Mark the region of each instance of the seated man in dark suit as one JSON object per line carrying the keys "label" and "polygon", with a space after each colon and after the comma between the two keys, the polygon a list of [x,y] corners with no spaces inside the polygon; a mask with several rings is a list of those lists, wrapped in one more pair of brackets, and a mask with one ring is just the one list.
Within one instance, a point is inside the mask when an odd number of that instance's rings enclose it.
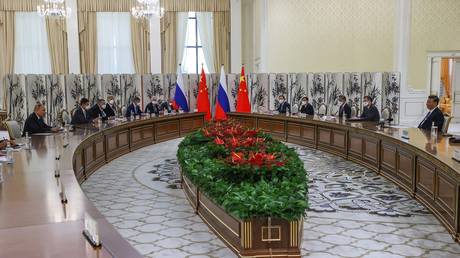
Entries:
{"label": "seated man in dark suit", "polygon": [[145,113],[152,114],[154,114],[158,116],[160,111],[160,107],[158,103],[156,95],[151,97],[151,102],[148,103],[145,109]]}
{"label": "seated man in dark suit", "polygon": [[380,116],[379,112],[377,108],[373,103],[373,99],[369,96],[364,96],[363,99],[363,107],[364,105],[363,111],[360,117],[360,120],[364,121],[368,121],[379,122],[380,120]]}
{"label": "seated man in dark suit", "polygon": [[314,115],[314,109],[312,105],[308,102],[310,100],[306,96],[302,98],[301,102],[300,113],[308,115]]}
{"label": "seated man in dark suit", "polygon": [[126,117],[130,117],[132,113],[135,116],[140,116],[141,114],[141,109],[139,105],[140,103],[140,98],[136,96],[136,97],[133,98],[133,102],[127,107],[127,110],[125,115]]}
{"label": "seated man in dark suit", "polygon": [[115,117],[117,112],[117,108],[115,104],[115,101],[113,96],[108,96],[107,99],[108,102],[105,107],[104,110],[105,113],[108,118],[113,117]]}
{"label": "seated man in dark suit", "polygon": [[284,95],[280,95],[278,99],[279,101],[279,105],[277,109],[277,110],[279,113],[280,114],[286,114],[287,112],[291,113],[291,109],[290,104],[285,101],[285,99]]}
{"label": "seated man in dark suit", "polygon": [[34,112],[29,115],[24,124],[23,135],[24,137],[26,134],[26,132],[30,134],[41,133],[53,132],[57,132],[59,128],[53,128],[45,123],[43,119],[45,115],[45,108],[42,103],[38,102],[35,106],[34,108]]}
{"label": "seated man in dark suit", "polygon": [[80,105],[75,111],[72,117],[71,123],[72,125],[81,124],[87,124],[91,122],[91,120],[89,112],[90,107],[89,104],[89,100],[86,98],[82,98],[80,101]]}
{"label": "seated man in dark suit", "polygon": [[160,111],[168,111],[166,112],[170,113],[172,112],[172,108],[168,102],[164,100],[164,96],[160,95],[158,99],[158,103],[160,108]]}
{"label": "seated man in dark suit", "polygon": [[349,105],[348,105],[346,101],[346,97],[343,95],[341,95],[338,97],[339,103],[341,103],[339,110],[339,115],[338,113],[339,118],[340,118],[344,117],[344,113],[346,119],[350,119],[351,117],[351,109]]}
{"label": "seated man in dark suit", "polygon": [[106,114],[104,110],[106,107],[105,100],[103,99],[98,99],[97,103],[90,109],[88,113],[91,120],[98,118],[101,118],[104,122],[104,120],[108,120],[108,116]]}
{"label": "seated man in dark suit", "polygon": [[435,95],[430,95],[427,100],[426,103],[426,107],[427,107],[429,111],[422,121],[420,123],[418,127],[418,128],[427,130],[431,129],[431,128],[433,124],[437,126],[438,130],[442,130],[442,129],[444,122],[444,116],[442,112],[438,107],[439,102],[439,98]]}

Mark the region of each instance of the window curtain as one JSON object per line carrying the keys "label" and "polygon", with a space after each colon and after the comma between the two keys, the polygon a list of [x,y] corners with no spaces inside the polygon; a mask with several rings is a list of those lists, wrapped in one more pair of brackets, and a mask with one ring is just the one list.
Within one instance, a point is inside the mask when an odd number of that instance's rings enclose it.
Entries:
{"label": "window curtain", "polygon": [[98,73],[108,73],[112,74],[123,73],[134,73],[134,67],[131,37],[131,20],[130,13],[120,12],[97,12],[97,53]]}
{"label": "window curtain", "polygon": [[96,13],[94,12],[78,11],[78,22],[79,34],[80,56],[80,68],[82,74],[97,74],[97,42]]}
{"label": "window curtain", "polygon": [[[176,61],[176,66],[175,64],[176,68],[178,64],[181,64],[184,56],[184,52],[185,42],[187,34],[188,14],[187,12],[180,12],[178,13],[177,14],[177,21],[176,50],[177,56]],[[182,71],[184,71],[183,68]]]}
{"label": "window curtain", "polygon": [[214,53],[213,20],[213,16],[211,12],[198,12],[197,15],[198,28],[200,37],[202,43],[205,62],[206,62],[209,72],[212,73],[216,72],[214,62]]}
{"label": "window curtain", "polygon": [[49,48],[47,35],[45,18],[39,16],[34,12],[15,12],[15,36],[14,59],[14,73],[35,74],[51,73],[51,64]]}
{"label": "window curtain", "polygon": [[5,104],[7,91],[4,81],[6,74],[13,73],[14,63],[14,51],[15,35],[14,31],[15,25],[15,15],[13,11],[0,11],[0,89],[2,89],[2,93],[0,97],[0,108],[5,110],[6,106]]}
{"label": "window curtain", "polygon": [[160,22],[161,34],[161,41],[162,49],[161,47],[162,57],[162,73],[175,73],[177,70],[177,52],[176,45],[177,17],[176,12],[166,12]]}
{"label": "window curtain", "polygon": [[68,57],[68,51],[66,21],[61,19],[46,18],[46,28],[47,32],[50,55],[52,71],[53,74],[66,74],[69,72]]}
{"label": "window curtain", "polygon": [[150,57],[150,27],[149,20],[142,19],[138,20],[132,17],[131,18],[131,34],[132,48],[134,64],[134,69],[136,73],[143,74],[151,72]]}
{"label": "window curtain", "polygon": [[[162,61],[162,73],[168,73],[175,72],[177,65],[175,60],[178,60],[177,51],[176,36],[177,26],[176,15],[180,12],[188,12],[192,11],[197,12],[213,12],[213,28],[214,61],[214,70],[219,72],[221,63],[222,65],[223,63],[227,72],[230,67],[230,44],[229,40],[230,30],[230,0],[162,0],[161,3],[165,10],[165,14],[161,21]],[[219,28],[218,26],[224,26],[223,28]]]}
{"label": "window curtain", "polygon": [[221,65],[224,65],[224,69],[228,72],[230,68],[230,57],[229,59],[230,51],[230,17],[229,12],[213,12],[213,18],[214,46],[214,58],[215,56],[214,67],[215,71],[219,71]]}

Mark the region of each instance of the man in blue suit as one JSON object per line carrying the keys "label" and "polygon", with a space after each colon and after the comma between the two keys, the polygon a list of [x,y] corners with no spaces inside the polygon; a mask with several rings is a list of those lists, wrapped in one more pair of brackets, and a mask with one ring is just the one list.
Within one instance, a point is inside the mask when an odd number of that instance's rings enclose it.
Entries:
{"label": "man in blue suit", "polygon": [[435,127],[436,125],[438,129],[439,130],[443,130],[442,129],[444,122],[444,116],[441,110],[438,108],[439,100],[438,96],[434,95],[429,95],[428,98],[426,102],[426,107],[427,107],[429,111],[419,125],[418,128],[426,130],[430,130],[434,122]]}
{"label": "man in blue suit", "polygon": [[71,124],[73,125],[82,124],[86,124],[91,123],[92,120],[90,116],[90,111],[89,113],[90,107],[89,100],[86,98],[82,98],[80,101],[80,105],[75,111],[72,117]]}
{"label": "man in blue suit", "polygon": [[133,98],[133,102],[128,106],[126,113],[126,117],[130,117],[132,113],[135,116],[140,116],[141,114],[141,109],[139,105],[140,103],[140,98],[136,96],[136,97]]}
{"label": "man in blue suit", "polygon": [[280,114],[286,114],[287,112],[291,113],[291,109],[290,104],[285,101],[285,99],[284,95],[280,95],[278,99],[279,101],[279,105],[277,109],[277,110],[279,113]]}

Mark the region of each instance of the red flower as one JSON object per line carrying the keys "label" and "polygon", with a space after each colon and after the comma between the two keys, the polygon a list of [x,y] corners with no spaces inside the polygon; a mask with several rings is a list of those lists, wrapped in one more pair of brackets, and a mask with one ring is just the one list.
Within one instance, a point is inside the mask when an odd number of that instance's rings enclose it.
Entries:
{"label": "red flower", "polygon": [[211,136],[210,132],[206,129],[202,129],[203,135],[205,135],[207,137]]}
{"label": "red flower", "polygon": [[237,138],[233,137],[232,137],[230,141],[230,143],[231,147],[235,148],[239,146],[239,143]]}
{"label": "red flower", "polygon": [[248,161],[253,165],[262,166],[264,162],[264,154],[260,153],[255,153],[257,154],[252,154],[249,159]]}
{"label": "red flower", "polygon": [[216,137],[214,141],[217,145],[223,145],[224,143],[224,141],[218,137]]}
{"label": "red flower", "polygon": [[253,144],[257,141],[253,138],[248,137],[243,143],[244,146],[250,146],[255,145]]}
{"label": "red flower", "polygon": [[244,161],[244,157],[242,152],[236,152],[238,153],[233,152],[232,151],[231,156],[232,163],[237,164],[242,164]]}
{"label": "red flower", "polygon": [[256,135],[257,135],[258,131],[259,130],[247,130],[244,134],[247,136],[252,137]]}
{"label": "red flower", "polygon": [[274,164],[278,167],[284,166],[284,162],[278,161]]}

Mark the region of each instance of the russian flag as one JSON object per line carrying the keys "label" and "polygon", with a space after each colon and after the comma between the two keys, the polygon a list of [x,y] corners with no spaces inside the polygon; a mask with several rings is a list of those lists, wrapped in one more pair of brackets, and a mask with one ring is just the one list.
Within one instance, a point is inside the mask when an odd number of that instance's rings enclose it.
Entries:
{"label": "russian flag", "polygon": [[230,112],[230,105],[227,92],[227,86],[225,74],[224,70],[224,66],[222,66],[221,69],[221,73],[220,78],[217,95],[217,100],[215,110],[215,120],[226,120],[227,118],[226,112]]}
{"label": "russian flag", "polygon": [[176,86],[174,98],[174,103],[179,107],[185,112],[189,112],[189,108],[188,103],[186,92],[184,86],[182,75],[181,67],[179,64],[178,71],[178,77],[176,82]]}

